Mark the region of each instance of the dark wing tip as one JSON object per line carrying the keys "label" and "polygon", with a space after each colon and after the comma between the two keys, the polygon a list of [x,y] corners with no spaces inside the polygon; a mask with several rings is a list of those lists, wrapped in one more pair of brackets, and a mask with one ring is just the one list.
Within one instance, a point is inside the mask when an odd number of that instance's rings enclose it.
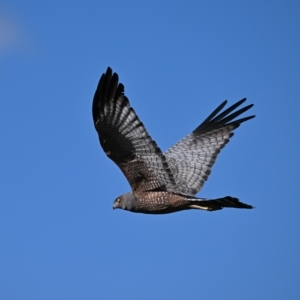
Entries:
{"label": "dark wing tip", "polygon": [[222,112],[219,112],[224,108],[228,101],[225,101],[218,106],[193,132],[195,134],[200,134],[208,130],[212,130],[224,127],[230,125],[236,128],[242,123],[255,117],[254,115],[236,120],[232,121],[234,119],[251,108],[254,104],[248,105],[234,112],[233,111],[246,101],[246,98],[243,98]]}
{"label": "dark wing tip", "polygon": [[92,113],[95,124],[99,117],[107,101],[111,99],[117,98],[121,95],[124,94],[124,86],[123,84],[119,84],[119,78],[117,73],[113,73],[112,68],[108,67],[105,73],[104,72],[100,78],[97,88],[94,95],[92,107]]}
{"label": "dark wing tip", "polygon": [[225,100],[204,120],[203,123],[206,123],[210,121],[225,107],[227,103],[227,100]]}
{"label": "dark wing tip", "polygon": [[[109,73],[112,74],[112,68],[108,66],[106,72],[107,75]],[[103,73],[103,75],[104,75],[104,74]]]}

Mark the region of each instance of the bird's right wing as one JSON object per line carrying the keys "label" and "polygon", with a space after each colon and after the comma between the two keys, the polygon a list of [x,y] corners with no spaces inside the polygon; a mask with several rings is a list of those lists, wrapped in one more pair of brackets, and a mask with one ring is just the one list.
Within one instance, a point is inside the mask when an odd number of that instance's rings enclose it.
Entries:
{"label": "bird's right wing", "polygon": [[125,175],[133,191],[162,190],[174,190],[176,185],[173,175],[168,165],[166,158],[154,140],[150,137],[143,124],[139,119],[134,110],[130,106],[129,101],[124,94],[124,85],[118,82],[118,74],[112,73],[112,69],[108,68],[106,72],[100,79],[93,101],[92,113],[96,130],[98,132],[100,143],[107,156],[115,162]]}
{"label": "bird's right wing", "polygon": [[186,195],[192,196],[198,193],[211,172],[211,168],[215,162],[218,154],[223,147],[228,143],[233,134],[233,130],[240,126],[240,124],[256,116],[251,116],[232,121],[234,119],[252,107],[254,105],[249,105],[234,112],[233,111],[247,99],[242,99],[221,113],[219,114],[228,101],[225,101],[212,112],[202,124],[198,126],[195,130],[166,151],[165,155],[174,177],[177,184],[177,192]]}

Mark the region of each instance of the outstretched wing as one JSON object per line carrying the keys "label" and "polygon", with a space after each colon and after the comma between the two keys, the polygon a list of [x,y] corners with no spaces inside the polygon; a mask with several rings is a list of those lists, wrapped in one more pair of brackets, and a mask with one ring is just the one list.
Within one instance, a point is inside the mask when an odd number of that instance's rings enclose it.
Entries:
{"label": "outstretched wing", "polygon": [[244,122],[255,117],[256,116],[251,116],[232,121],[234,119],[252,107],[254,105],[249,105],[234,112],[233,111],[240,105],[245,102],[246,98],[239,101],[221,113],[219,113],[224,107],[228,101],[225,101],[210,114],[207,119],[192,132],[166,151],[165,154],[168,163],[177,184],[177,192],[183,194],[192,196],[198,193],[211,172],[211,168],[215,162],[218,154],[223,147],[227,144],[234,133],[232,131],[238,127]]}
{"label": "outstretched wing", "polygon": [[124,85],[118,82],[118,74],[112,73],[112,69],[108,68],[105,74],[101,77],[96,91],[94,97],[92,111],[95,127],[98,133],[101,145],[107,156],[116,163],[125,175],[131,186],[132,190],[137,190],[144,191],[156,189],[161,190],[174,190],[176,186],[175,181],[164,155],[161,150],[149,135],[144,126],[137,116],[135,112],[130,106],[128,99],[124,94]]}

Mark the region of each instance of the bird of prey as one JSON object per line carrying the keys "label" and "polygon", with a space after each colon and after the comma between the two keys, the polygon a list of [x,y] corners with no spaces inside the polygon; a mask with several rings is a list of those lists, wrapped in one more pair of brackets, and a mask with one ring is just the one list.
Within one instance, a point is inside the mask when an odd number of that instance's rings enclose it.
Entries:
{"label": "bird of prey", "polygon": [[116,163],[127,179],[131,187],[132,191],[119,196],[113,203],[113,209],[118,208],[134,212],[152,214],[160,214],[176,212],[181,210],[196,209],[211,211],[219,210],[226,207],[252,209],[252,206],[241,202],[236,198],[229,196],[215,199],[199,198],[195,196],[201,189],[208,177],[219,152],[229,141],[233,134],[233,130],[240,126],[240,124],[255,117],[251,116],[233,120],[252,107],[254,104],[235,110],[247,99],[243,99],[221,112],[228,101],[224,101],[191,133],[179,141],[165,152],[162,151],[151,137],[131,106],[128,99],[124,93],[124,86],[119,81],[117,73],[113,73],[112,69],[108,67],[106,72],[101,77],[93,99],[92,112],[95,128],[98,133],[101,146],[108,157]]}

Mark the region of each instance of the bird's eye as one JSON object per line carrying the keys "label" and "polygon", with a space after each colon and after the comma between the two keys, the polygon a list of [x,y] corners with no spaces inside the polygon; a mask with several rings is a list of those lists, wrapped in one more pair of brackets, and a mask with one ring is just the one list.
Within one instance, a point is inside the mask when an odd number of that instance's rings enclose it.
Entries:
{"label": "bird's eye", "polygon": [[120,203],[121,199],[119,197],[117,200],[118,205]]}

